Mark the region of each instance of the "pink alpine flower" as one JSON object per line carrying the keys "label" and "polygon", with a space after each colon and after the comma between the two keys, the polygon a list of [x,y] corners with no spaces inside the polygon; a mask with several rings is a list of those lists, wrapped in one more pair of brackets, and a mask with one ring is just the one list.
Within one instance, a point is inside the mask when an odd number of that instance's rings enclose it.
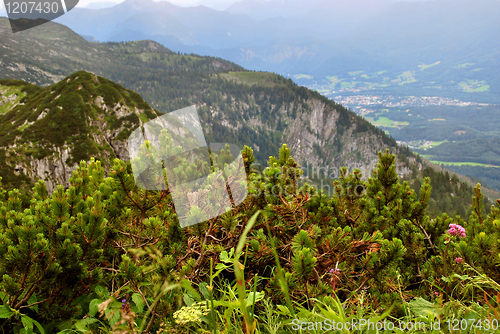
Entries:
{"label": "pink alpine flower", "polygon": [[456,263],[461,264],[463,261],[464,260],[460,257],[456,257],[454,260]]}
{"label": "pink alpine flower", "polygon": [[449,227],[450,227],[448,231],[446,232],[452,236],[458,236],[461,238],[465,238],[466,236],[466,232],[464,228],[460,225],[456,224],[450,224]]}
{"label": "pink alpine flower", "polygon": [[340,274],[340,270],[338,268],[336,269],[332,269],[334,268],[330,269],[329,273],[332,274],[336,275]]}
{"label": "pink alpine flower", "polygon": [[[339,283],[340,280],[339,279],[340,270],[337,268],[333,269],[333,268],[329,270],[330,276],[331,274],[332,286],[334,292],[336,289],[336,284]],[[332,298],[334,298],[334,293],[332,293]]]}

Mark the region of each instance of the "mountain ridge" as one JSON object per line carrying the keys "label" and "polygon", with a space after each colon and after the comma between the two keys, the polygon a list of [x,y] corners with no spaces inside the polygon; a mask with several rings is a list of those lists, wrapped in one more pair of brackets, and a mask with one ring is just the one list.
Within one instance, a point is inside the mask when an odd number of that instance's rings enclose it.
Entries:
{"label": "mountain ridge", "polygon": [[[92,157],[105,162],[108,167],[113,158],[128,160],[128,152],[125,142],[133,128],[159,116],[136,92],[128,90],[106,79],[86,72],[80,71],[51,86],[41,88],[18,80],[0,80],[0,87],[7,88],[19,87],[20,91],[24,96],[8,110],[0,114],[0,153],[4,158],[0,163],[5,185],[23,188],[22,183],[17,183],[15,179],[28,180],[45,179],[49,192],[53,191],[58,184],[67,185],[72,173],[81,160],[88,161]],[[29,186],[35,183],[27,182]]]}
{"label": "mountain ridge", "polygon": [[272,73],[246,71],[239,66],[221,59],[176,53],[152,41],[145,41],[125,43],[90,43],[65,27],[54,23],[49,23],[32,30],[17,34],[10,33],[0,19],[0,44],[8,51],[0,66],[0,77],[24,79],[46,86],[60,81],[62,77],[74,75],[74,71],[84,70],[109,79],[130,90],[138,92],[151,107],[162,114],[196,104],[207,142],[230,142],[241,147],[248,145],[254,149],[254,154],[260,163],[265,163],[270,155],[277,155],[278,148],[285,142],[290,148],[296,161],[303,166],[338,169],[343,166],[364,169],[364,175],[370,175],[376,164],[378,152],[387,148],[398,154],[397,169],[400,176],[412,175],[425,167],[426,162],[403,147],[398,147],[395,141],[365,120],[338,104],[317,93],[296,85],[291,80]]}

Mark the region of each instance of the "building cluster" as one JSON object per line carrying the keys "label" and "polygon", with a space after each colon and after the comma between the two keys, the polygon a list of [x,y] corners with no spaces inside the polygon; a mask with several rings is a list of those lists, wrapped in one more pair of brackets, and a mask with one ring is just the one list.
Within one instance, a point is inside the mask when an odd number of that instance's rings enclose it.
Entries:
{"label": "building cluster", "polygon": [[390,108],[397,107],[420,106],[433,106],[437,105],[458,106],[487,106],[490,104],[473,102],[466,102],[455,99],[440,97],[416,97],[416,96],[400,98],[396,98],[391,95],[382,95],[378,96],[374,95],[357,95],[345,96],[340,95],[332,97],[336,102],[349,107],[360,106],[381,106]]}
{"label": "building cluster", "polygon": [[412,149],[423,149],[425,150],[434,146],[436,146],[433,141],[423,140],[417,140],[415,141],[411,141],[407,142],[403,141],[397,141],[398,145],[410,147],[408,148]]}

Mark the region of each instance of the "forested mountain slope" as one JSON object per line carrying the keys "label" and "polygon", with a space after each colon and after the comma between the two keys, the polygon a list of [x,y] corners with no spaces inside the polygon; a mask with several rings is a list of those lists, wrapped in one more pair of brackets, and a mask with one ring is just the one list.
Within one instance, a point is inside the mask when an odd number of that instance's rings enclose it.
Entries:
{"label": "forested mountain slope", "polygon": [[[88,42],[64,26],[51,23],[17,34],[8,31],[8,20],[0,20],[0,43],[5,51],[0,68],[0,78],[21,79],[31,83],[45,85],[57,82],[79,70],[85,70],[103,76],[139,93],[154,108],[161,112],[167,112],[197,104],[207,138],[213,141],[231,141],[235,144],[247,144],[255,148],[257,159],[262,162],[275,153],[280,143],[287,143],[298,161],[321,167],[329,166],[338,168],[342,166],[374,168],[377,151],[389,147],[393,153],[401,152],[395,141],[350,111],[316,93],[295,85],[292,81],[271,73],[245,72],[241,67],[220,59],[190,55],[179,55],[151,41],[144,41],[128,43],[94,43]],[[410,173],[410,166],[401,167],[401,174]]]}
{"label": "forested mountain slope", "polygon": [[[53,184],[63,183],[68,179],[68,170],[74,168],[80,160],[96,154],[105,160],[115,156],[123,158],[124,146],[115,141],[124,139],[126,133],[156,114],[196,105],[208,142],[229,142],[240,146],[247,145],[253,148],[258,161],[264,165],[270,155],[276,155],[281,143],[286,143],[297,161],[303,166],[335,172],[341,167],[360,168],[367,177],[376,166],[378,152],[387,148],[393,153],[398,154],[397,169],[400,176],[419,178],[426,162],[405,148],[398,147],[395,141],[384,133],[342,106],[281,76],[270,73],[246,71],[237,65],[220,59],[175,53],[151,41],[124,43],[90,43],[60,24],[49,23],[15,35],[10,32],[7,20],[0,20],[0,44],[3,49],[0,67],[0,78],[25,80],[30,83],[49,87],[41,88],[14,81],[3,81],[0,85],[0,117],[3,125],[2,144],[5,154],[14,147],[22,147],[36,156],[42,152],[41,158],[47,158],[49,152],[55,156],[64,156],[65,162],[54,162],[58,167],[38,168],[58,176],[53,178]],[[44,110],[50,115],[52,109],[55,114],[43,121],[46,130],[53,128],[69,129],[64,116],[83,113],[82,123],[76,127],[80,141],[67,135],[54,141],[36,142],[37,136],[26,134],[37,127],[31,127]],[[4,172],[11,176],[3,178],[6,185],[13,185],[23,179],[14,175],[23,169],[12,154],[5,158]],[[469,188],[461,198],[461,206],[469,206],[472,192]],[[114,123],[105,117],[118,120],[122,117],[134,118],[134,122]],[[98,79],[91,73],[74,73],[81,69],[103,77]],[[444,187],[441,196],[454,196]],[[80,102],[66,104],[62,102],[73,98]],[[26,175],[42,177],[40,173],[31,171]],[[121,107],[128,108],[127,114],[120,114]],[[52,171],[64,169],[69,168],[58,175]],[[28,138],[35,139],[30,148]],[[84,133],[94,136],[91,141]],[[30,161],[25,161],[25,166],[32,165]],[[53,116],[53,124],[48,121]]]}

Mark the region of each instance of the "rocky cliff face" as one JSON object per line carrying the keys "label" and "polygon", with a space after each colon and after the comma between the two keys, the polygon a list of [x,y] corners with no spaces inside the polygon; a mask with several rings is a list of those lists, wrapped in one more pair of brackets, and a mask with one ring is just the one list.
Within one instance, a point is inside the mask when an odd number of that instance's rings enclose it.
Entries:
{"label": "rocky cliff face", "polygon": [[[370,176],[378,162],[378,151],[389,148],[392,153],[396,154],[400,153],[400,149],[392,143],[379,134],[372,131],[362,131],[363,124],[357,119],[351,115],[344,115],[334,106],[323,101],[313,99],[308,101],[310,112],[301,112],[297,118],[289,121],[291,125],[285,130],[283,135],[297,161],[301,161],[302,165],[309,164],[318,168],[337,169],[344,166],[360,169],[365,176]],[[399,175],[405,175],[411,173],[411,167],[403,161],[397,160],[397,168]],[[417,168],[421,168],[421,164],[417,163],[415,157],[409,157],[410,164],[416,164]]]}
{"label": "rocky cliff face", "polygon": [[[230,140],[253,147],[259,160],[264,163],[270,155],[276,155],[278,147],[284,142],[291,150],[292,156],[300,165],[318,170],[337,170],[341,167],[359,168],[365,176],[370,176],[378,162],[378,152],[389,148],[391,153],[400,155],[403,159],[397,161],[397,172],[402,176],[422,167],[419,159],[406,149],[399,147],[395,141],[363,119],[333,101],[327,99],[317,93],[295,85],[285,78],[269,73],[232,72],[218,75],[231,83],[217,104],[210,105],[210,100],[200,108],[206,124],[211,124],[205,129],[211,139]],[[203,114],[204,106],[210,110]],[[221,130],[218,124],[223,125],[225,129]],[[265,139],[260,138],[262,134],[266,135]]]}

